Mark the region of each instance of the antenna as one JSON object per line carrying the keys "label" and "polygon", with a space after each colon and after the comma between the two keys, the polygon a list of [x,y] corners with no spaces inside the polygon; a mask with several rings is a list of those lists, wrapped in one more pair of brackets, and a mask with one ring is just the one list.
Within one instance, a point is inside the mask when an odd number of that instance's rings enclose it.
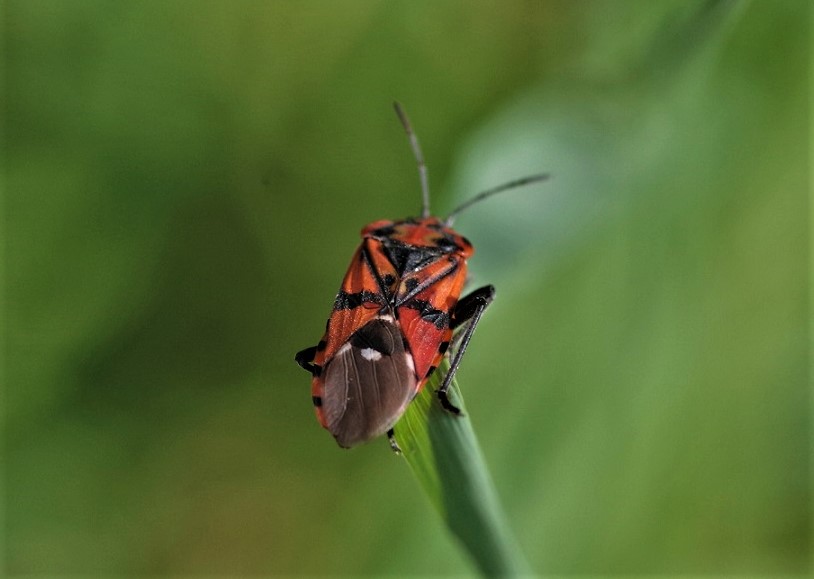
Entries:
{"label": "antenna", "polygon": [[479,193],[453,210],[444,221],[445,225],[451,226],[455,217],[462,211],[479,202],[491,196],[504,191],[524,186],[530,184],[547,180],[551,177],[549,173],[526,176],[522,178],[511,181]]}
{"label": "antenna", "polygon": [[422,193],[422,206],[421,217],[426,218],[430,216],[429,203],[429,189],[427,168],[424,159],[418,140],[413,130],[409,119],[400,104],[396,101],[394,105],[395,110],[406,132],[417,163],[421,185]]}

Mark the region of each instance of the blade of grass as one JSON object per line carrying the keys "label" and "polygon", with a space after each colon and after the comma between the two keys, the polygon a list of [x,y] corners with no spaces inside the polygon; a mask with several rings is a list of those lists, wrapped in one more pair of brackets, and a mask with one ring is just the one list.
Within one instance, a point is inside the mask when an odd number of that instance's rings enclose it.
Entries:
{"label": "blade of grass", "polygon": [[470,421],[467,415],[457,383],[453,381],[449,394],[450,400],[463,411],[461,416],[454,416],[442,409],[435,395],[435,389],[448,368],[448,361],[445,360],[423,391],[413,402],[405,415],[395,428],[395,436],[413,473],[450,530],[460,541],[482,574],[488,577],[510,577],[530,574],[530,569],[510,529],[487,468]]}

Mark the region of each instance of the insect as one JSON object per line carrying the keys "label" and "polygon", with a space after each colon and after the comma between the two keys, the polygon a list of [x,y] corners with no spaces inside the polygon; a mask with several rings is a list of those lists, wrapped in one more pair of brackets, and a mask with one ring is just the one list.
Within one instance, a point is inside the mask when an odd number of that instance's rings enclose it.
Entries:
{"label": "insect", "polygon": [[480,193],[455,209],[444,220],[430,215],[428,176],[420,146],[407,116],[399,104],[394,102],[396,112],[406,132],[418,166],[422,195],[421,217],[395,221],[383,220],[370,223],[361,230],[362,243],[355,252],[334,303],[324,335],[317,345],[298,352],[295,357],[297,363],[312,374],[312,399],[318,420],[335,438],[341,447],[350,448],[387,433],[393,451],[400,452],[394,438],[394,426],[446,355],[450,356],[450,366],[436,393],[442,407],[455,415],[461,412],[448,398],[448,390],[482,314],[494,298],[495,288],[488,284],[460,298],[467,276],[467,260],[475,251],[470,242],[452,228],[453,219],[468,207],[499,192],[546,179],[548,174],[539,174],[512,181]]}

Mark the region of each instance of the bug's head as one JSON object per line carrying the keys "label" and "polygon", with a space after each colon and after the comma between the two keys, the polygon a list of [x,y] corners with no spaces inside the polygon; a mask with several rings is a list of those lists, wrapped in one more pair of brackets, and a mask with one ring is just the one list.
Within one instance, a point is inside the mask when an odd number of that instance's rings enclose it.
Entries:
{"label": "bug's head", "polygon": [[397,221],[381,220],[370,223],[362,229],[361,234],[363,238],[374,238],[389,246],[397,245],[409,248],[427,248],[438,254],[446,254],[455,252],[462,253],[464,258],[471,256],[474,250],[470,242],[464,237],[436,217],[419,218],[410,218]]}

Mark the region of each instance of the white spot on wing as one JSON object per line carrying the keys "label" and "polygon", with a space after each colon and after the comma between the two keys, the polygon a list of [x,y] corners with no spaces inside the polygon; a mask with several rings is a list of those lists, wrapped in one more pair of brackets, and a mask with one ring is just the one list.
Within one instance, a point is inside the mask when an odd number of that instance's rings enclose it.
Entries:
{"label": "white spot on wing", "polygon": [[415,367],[414,362],[412,356],[408,353],[405,352],[405,357],[407,365],[412,373],[415,374]]}
{"label": "white spot on wing", "polygon": [[361,356],[367,360],[375,362],[381,359],[382,355],[380,352],[372,348],[365,348],[360,350]]}

